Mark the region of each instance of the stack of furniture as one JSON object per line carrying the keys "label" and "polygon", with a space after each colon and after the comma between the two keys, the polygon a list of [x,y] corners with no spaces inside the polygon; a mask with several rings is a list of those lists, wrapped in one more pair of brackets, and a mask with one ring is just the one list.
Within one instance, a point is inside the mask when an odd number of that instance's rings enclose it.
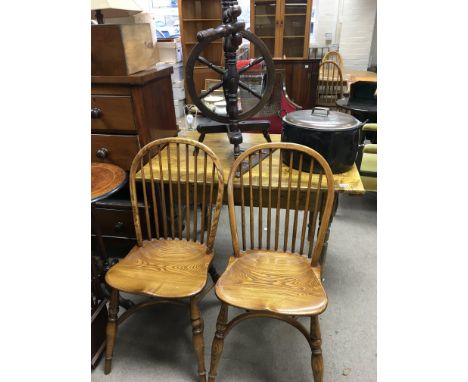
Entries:
{"label": "stack of furniture", "polygon": [[[182,45],[184,68],[192,49],[198,42],[196,38],[197,32],[203,30],[211,28],[215,28],[222,23],[221,16],[221,4],[220,0],[178,0],[178,4]],[[215,65],[223,65],[223,47],[221,39],[209,44],[209,47],[203,52],[203,56]],[[200,64],[195,67],[194,76],[195,87],[199,94],[204,87],[205,79],[213,79],[213,71],[205,65]],[[187,103],[192,103],[191,97],[187,94]]]}

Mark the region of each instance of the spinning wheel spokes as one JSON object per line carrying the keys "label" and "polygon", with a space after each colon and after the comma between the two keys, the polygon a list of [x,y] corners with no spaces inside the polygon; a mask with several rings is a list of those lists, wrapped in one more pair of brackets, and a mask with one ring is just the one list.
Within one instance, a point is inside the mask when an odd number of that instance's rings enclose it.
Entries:
{"label": "spinning wheel spokes", "polygon": [[[200,41],[192,50],[188,59],[186,68],[187,90],[193,102],[205,116],[215,121],[228,124],[238,122],[246,119],[257,113],[266,103],[270,97],[273,90],[274,80],[274,64],[266,46],[262,41],[249,31],[239,31],[239,35],[250,42],[251,48],[255,47],[255,51],[262,54],[246,65],[236,70],[237,76],[236,85],[244,91],[230,96],[231,97],[237,97],[237,101],[241,98],[251,94],[258,102],[254,103],[250,99],[246,102],[241,102],[243,108],[236,113],[233,113],[229,116],[216,113],[205,104],[204,99],[218,89],[223,88],[226,97],[226,89],[230,86],[233,79],[232,72],[228,73],[227,65],[223,68],[215,64],[203,56],[203,53],[210,43],[220,43],[213,39]],[[199,93],[195,88],[194,77],[195,63],[200,63],[208,67],[219,76],[220,82]],[[258,75],[262,77],[262,85],[261,90],[252,88],[245,80],[244,76],[249,75],[248,71],[261,64],[261,70]]]}
{"label": "spinning wheel spokes", "polygon": [[247,71],[251,68],[257,65],[265,60],[264,57],[260,57],[255,59],[247,65],[239,69],[239,74],[241,74]]}
{"label": "spinning wheel spokes", "polygon": [[212,63],[208,60],[205,58],[201,56],[198,56],[196,60],[206,65],[211,69],[216,72],[222,75],[226,74],[225,73],[225,70],[222,68]]}
{"label": "spinning wheel spokes", "polygon": [[250,93],[256,97],[261,100],[262,99],[262,95],[259,94],[252,89],[246,84],[243,82],[239,80],[239,86],[245,90],[246,90]]}
{"label": "spinning wheel spokes", "polygon": [[222,87],[223,85],[223,81],[222,81],[217,84],[211,87],[207,90],[202,92],[199,96],[200,99],[202,99],[209,95],[210,94],[214,91]]}

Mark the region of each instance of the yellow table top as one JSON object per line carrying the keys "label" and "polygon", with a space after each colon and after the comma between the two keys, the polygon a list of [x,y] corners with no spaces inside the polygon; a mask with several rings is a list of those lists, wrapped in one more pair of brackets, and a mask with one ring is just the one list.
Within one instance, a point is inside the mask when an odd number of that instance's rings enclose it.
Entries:
{"label": "yellow table top", "polygon": [[[213,150],[220,160],[222,166],[226,185],[232,163],[234,162],[233,147],[229,142],[227,134],[223,133],[215,133],[211,134],[207,134],[205,138],[204,143]],[[334,174],[335,191],[353,194],[364,194],[365,192],[359,173],[355,164],[350,170],[340,174]],[[243,142],[240,149],[245,149],[258,144],[266,142],[262,134],[252,133],[245,133],[243,136]],[[178,136],[198,140],[200,134],[196,131],[181,131]],[[273,142],[278,142],[282,139],[280,134],[271,134],[271,138]],[[171,153],[171,166],[177,166],[177,161],[175,154]],[[145,164],[144,169],[145,173],[149,174],[149,164]],[[263,177],[267,182],[268,173],[264,169]],[[297,171],[293,169],[292,180],[295,181],[295,176]],[[306,180],[304,176],[304,184],[302,188],[307,188]],[[258,171],[258,165],[252,172],[255,177],[255,171]],[[185,168],[181,169],[181,177],[185,172]],[[135,178],[139,179],[141,178],[138,172]],[[153,161],[153,169],[156,164],[157,161]],[[287,171],[286,165],[283,171]],[[190,179],[194,175],[190,173]],[[279,155],[277,152],[272,155]],[[322,186],[326,186],[324,181]],[[163,153],[162,158],[166,157]],[[314,188],[314,181],[312,183]]]}

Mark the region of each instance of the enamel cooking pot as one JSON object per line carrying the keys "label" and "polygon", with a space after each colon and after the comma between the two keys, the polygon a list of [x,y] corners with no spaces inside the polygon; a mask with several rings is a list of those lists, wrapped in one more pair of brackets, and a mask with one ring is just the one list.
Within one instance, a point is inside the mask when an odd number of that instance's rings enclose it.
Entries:
{"label": "enamel cooking pot", "polygon": [[[283,127],[281,141],[301,144],[309,147],[320,153],[326,160],[329,164],[333,173],[341,173],[351,169],[357,157],[360,140],[360,132],[363,124],[351,115],[335,111],[331,111],[327,108],[316,107],[311,110],[300,110],[292,112],[284,116],[282,121]],[[310,168],[310,161],[304,157],[303,161],[302,170],[309,172]],[[293,168],[299,169],[299,156],[294,155],[293,160]],[[283,151],[282,159],[284,163],[289,164],[289,156],[287,152]]]}

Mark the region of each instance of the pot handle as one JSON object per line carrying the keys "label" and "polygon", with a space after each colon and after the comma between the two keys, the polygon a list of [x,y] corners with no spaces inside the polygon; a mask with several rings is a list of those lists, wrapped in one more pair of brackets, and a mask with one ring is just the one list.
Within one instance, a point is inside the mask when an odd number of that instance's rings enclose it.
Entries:
{"label": "pot handle", "polygon": [[330,110],[329,108],[325,107],[313,107],[311,113],[312,114],[314,114],[315,110],[322,111],[326,112],[327,117],[328,117]]}
{"label": "pot handle", "polygon": [[365,134],[362,129],[364,125],[368,122],[369,119],[364,120],[366,121],[361,122],[360,126],[359,127],[359,141],[361,145],[363,145],[365,137]]}

